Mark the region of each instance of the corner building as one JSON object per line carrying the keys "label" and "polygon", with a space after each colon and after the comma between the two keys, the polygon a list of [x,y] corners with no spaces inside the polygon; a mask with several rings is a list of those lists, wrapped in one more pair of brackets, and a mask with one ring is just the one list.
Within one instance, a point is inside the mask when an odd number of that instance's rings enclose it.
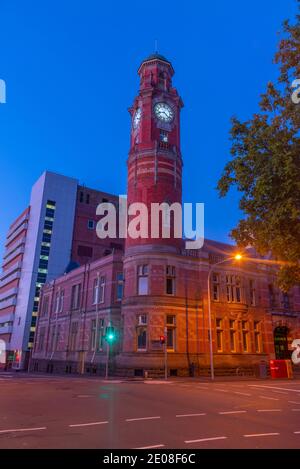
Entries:
{"label": "corner building", "polygon": [[[118,330],[118,339],[110,351],[110,371],[117,375],[158,376],[164,374],[164,350],[159,337],[166,336],[168,371],[170,375],[187,375],[192,371],[199,375],[209,373],[209,340],[208,299],[210,294],[212,313],[212,334],[216,374],[236,374],[237,370],[252,374],[262,360],[267,362],[271,358],[290,358],[292,340],[300,335],[300,292],[297,286],[287,295],[275,288],[275,268],[263,264],[255,252],[248,252],[247,256],[255,258],[257,262],[226,262],[214,265],[234,255],[235,247],[207,239],[201,250],[186,250],[182,239],[174,237],[173,219],[160,221],[171,227],[171,238],[163,238],[161,231],[157,237],[151,237],[151,215],[147,224],[149,237],[127,238],[123,255],[112,254],[73,271],[43,287],[43,300],[40,304],[38,329],[32,361],[33,368],[38,371],[89,372],[103,374],[107,353],[107,344],[102,338],[110,322]],[[182,172],[183,164],[180,146],[180,112],[184,103],[171,83],[174,71],[170,61],[155,53],[143,61],[138,71],[140,78],[139,93],[129,111],[132,121],[128,162],[128,205],[143,202],[151,213],[151,203],[182,203]],[[59,291],[69,291],[63,305],[59,306]],[[211,292],[207,288],[208,272],[211,272]]]}

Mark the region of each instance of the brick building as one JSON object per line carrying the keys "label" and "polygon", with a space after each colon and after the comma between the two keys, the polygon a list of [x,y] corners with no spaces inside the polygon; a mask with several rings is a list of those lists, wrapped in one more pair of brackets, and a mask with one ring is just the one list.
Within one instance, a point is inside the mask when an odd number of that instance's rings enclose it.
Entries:
{"label": "brick building", "polygon": [[[70,272],[46,285],[43,290],[39,313],[38,330],[31,365],[37,371],[70,371],[103,373],[107,357],[107,345],[103,338],[107,325],[112,324],[118,332],[118,339],[110,349],[109,363],[112,371],[122,374],[141,375],[147,371],[154,374],[162,372],[164,365],[164,348],[159,338],[165,335],[169,373],[186,375],[192,369],[201,374],[209,371],[209,341],[208,298],[210,298],[212,310],[212,336],[215,368],[221,373],[238,369],[252,370],[263,360],[290,357],[290,341],[300,335],[300,291],[297,286],[288,294],[284,294],[275,287],[275,268],[250,250],[245,255],[253,260],[232,261],[235,247],[208,240],[200,250],[185,249],[183,240],[175,236],[174,216],[167,220],[160,220],[170,228],[170,237],[164,239],[161,228],[158,236],[126,238],[124,253],[113,253]],[[150,215],[147,224],[149,233],[151,225],[151,203],[181,204],[183,163],[180,148],[180,113],[183,103],[172,83],[173,67],[165,57],[155,54],[143,61],[138,72],[140,76],[140,90],[130,110],[132,120],[128,168],[128,205],[143,201]],[[208,275],[210,279],[210,291],[208,291]]]}

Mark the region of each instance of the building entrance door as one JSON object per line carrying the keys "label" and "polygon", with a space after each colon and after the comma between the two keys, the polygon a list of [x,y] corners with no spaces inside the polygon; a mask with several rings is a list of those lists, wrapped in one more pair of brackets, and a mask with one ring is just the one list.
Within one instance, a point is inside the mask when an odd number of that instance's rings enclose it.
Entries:
{"label": "building entrance door", "polygon": [[276,327],[274,331],[274,343],[275,353],[276,359],[289,359],[290,357],[290,353],[288,347],[288,329],[285,325],[280,327]]}

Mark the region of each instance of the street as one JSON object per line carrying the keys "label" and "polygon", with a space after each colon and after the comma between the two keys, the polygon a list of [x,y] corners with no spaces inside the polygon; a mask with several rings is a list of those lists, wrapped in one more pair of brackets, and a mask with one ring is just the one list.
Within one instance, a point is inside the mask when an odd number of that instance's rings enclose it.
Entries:
{"label": "street", "polygon": [[218,380],[213,383],[203,379],[170,379],[166,382],[157,380],[140,381],[134,380],[111,380],[107,382],[100,378],[54,376],[2,373],[0,377],[0,448],[74,448],[139,449],[163,448],[167,449],[262,448],[300,448],[300,380]]}

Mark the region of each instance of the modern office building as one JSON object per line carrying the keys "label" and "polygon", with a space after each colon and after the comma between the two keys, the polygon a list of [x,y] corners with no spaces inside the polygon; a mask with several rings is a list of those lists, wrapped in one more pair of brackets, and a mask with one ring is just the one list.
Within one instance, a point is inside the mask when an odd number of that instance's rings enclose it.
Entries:
{"label": "modern office building", "polygon": [[79,185],[77,180],[72,178],[46,171],[37,181],[32,188],[29,206],[25,210],[11,225],[7,234],[0,281],[0,340],[5,341],[6,355],[5,367],[25,368],[33,345],[39,304],[41,287],[47,282],[51,281],[74,267],[96,259],[110,252],[114,249],[122,248],[122,243],[102,241],[96,236],[96,207],[100,202],[109,200],[117,205],[119,200],[116,196],[84,187]]}
{"label": "modern office building", "polygon": [[[216,370],[220,373],[236,373],[236,369],[251,373],[262,360],[266,362],[272,358],[290,358],[292,338],[300,337],[300,292],[297,286],[288,294],[280,291],[275,285],[276,266],[264,264],[264,259],[253,253],[246,255],[254,258],[255,262],[233,260],[235,247],[214,241],[206,241],[202,249],[186,249],[183,239],[176,238],[170,221],[170,237],[127,237],[123,256],[113,253],[79,268],[44,285],[39,311],[38,328],[31,367],[38,371],[89,372],[103,374],[108,354],[111,370],[124,375],[162,374],[167,360],[169,374],[208,373],[210,368],[210,346],[212,345]],[[128,165],[128,204],[143,202],[151,213],[151,203],[181,204],[183,164],[180,147],[180,114],[183,103],[177,91],[172,85],[173,67],[165,57],[155,54],[143,61],[139,69],[140,89],[130,110],[132,121]],[[110,324],[118,331],[118,338],[109,350],[103,337]],[[149,234],[151,222],[149,218]]]}

